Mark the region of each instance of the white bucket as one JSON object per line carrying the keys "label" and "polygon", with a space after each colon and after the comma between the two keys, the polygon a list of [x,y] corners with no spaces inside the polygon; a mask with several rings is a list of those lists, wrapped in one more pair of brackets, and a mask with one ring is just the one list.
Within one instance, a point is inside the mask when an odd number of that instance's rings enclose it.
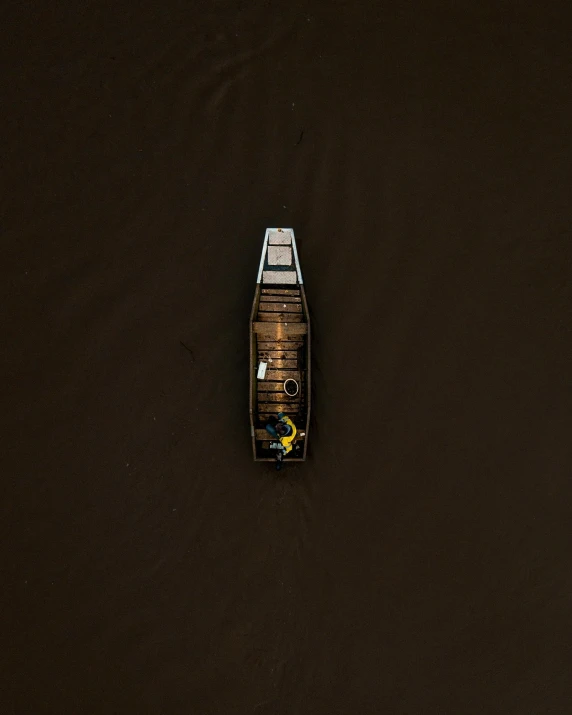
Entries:
{"label": "white bucket", "polygon": [[285,381],[283,387],[284,391],[288,396],[293,397],[297,395],[299,391],[299,385],[297,381],[291,378],[290,378]]}

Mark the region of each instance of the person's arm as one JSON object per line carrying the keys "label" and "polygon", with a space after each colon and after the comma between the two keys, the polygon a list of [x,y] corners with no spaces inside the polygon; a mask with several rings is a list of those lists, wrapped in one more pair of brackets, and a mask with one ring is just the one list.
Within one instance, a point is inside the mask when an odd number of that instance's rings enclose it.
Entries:
{"label": "person's arm", "polygon": [[293,421],[286,415],[283,416],[282,422],[288,426],[289,426],[291,431],[292,435],[295,435],[297,430],[295,425]]}

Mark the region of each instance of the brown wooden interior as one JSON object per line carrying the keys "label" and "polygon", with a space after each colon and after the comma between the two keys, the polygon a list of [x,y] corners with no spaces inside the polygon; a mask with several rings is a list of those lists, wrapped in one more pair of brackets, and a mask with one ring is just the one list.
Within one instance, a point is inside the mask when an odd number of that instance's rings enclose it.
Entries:
{"label": "brown wooden interior", "polygon": [[[309,361],[308,338],[309,327],[303,289],[299,286],[287,288],[262,288],[258,285],[251,317],[251,371],[251,418],[253,429],[253,447],[255,459],[274,459],[269,447],[271,439],[265,429],[268,417],[282,411],[290,417],[296,426],[298,433],[295,449],[291,459],[304,459],[306,452],[305,437],[299,433],[307,433],[309,408]],[[284,392],[283,385],[287,378],[294,378],[299,384],[298,395],[290,396]],[[260,361],[268,362],[265,380],[257,380],[256,373]]]}

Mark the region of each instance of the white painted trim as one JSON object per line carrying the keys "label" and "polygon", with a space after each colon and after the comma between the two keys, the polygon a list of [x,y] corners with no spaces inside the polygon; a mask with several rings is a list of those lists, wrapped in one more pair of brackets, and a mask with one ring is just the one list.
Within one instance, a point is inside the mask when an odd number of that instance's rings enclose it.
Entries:
{"label": "white painted trim", "polygon": [[295,262],[296,268],[298,275],[298,280],[300,284],[303,284],[303,279],[299,262],[297,250],[296,242],[293,229],[290,229],[292,233],[292,243]]}
{"label": "white painted trim", "polygon": [[298,276],[295,270],[288,271],[268,270],[263,270],[263,284],[274,284],[297,285],[298,283]]}
{"label": "white painted trim", "polygon": [[[263,270],[268,246],[269,234],[279,230],[278,228],[266,228],[265,237],[262,252],[257,280],[259,285],[262,281]],[[303,284],[303,279],[298,256],[295,236],[293,228],[282,228],[281,231],[288,231],[291,233],[292,241],[292,245],[297,276],[299,284]]]}
{"label": "white painted trim", "polygon": [[265,258],[267,249],[268,241],[269,234],[271,229],[267,229],[266,231],[259,268],[257,280],[257,283],[260,284],[262,279],[262,274],[264,266]]}

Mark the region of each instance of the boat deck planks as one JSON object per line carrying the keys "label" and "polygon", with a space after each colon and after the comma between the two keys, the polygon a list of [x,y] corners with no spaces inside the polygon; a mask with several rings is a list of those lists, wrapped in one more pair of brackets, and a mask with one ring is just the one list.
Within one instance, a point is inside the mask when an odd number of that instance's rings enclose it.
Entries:
{"label": "boat deck planks", "polygon": [[265,303],[283,303],[297,305],[301,305],[301,298],[297,296],[263,295],[260,300]]}
{"label": "boat deck planks", "polygon": [[282,324],[278,322],[265,322],[255,321],[253,324],[253,329],[256,334],[261,336],[264,341],[271,341],[275,340],[282,341],[295,340],[301,336],[307,334],[307,323],[294,323]]}
{"label": "boat deck planks", "polygon": [[296,369],[298,366],[298,359],[278,359],[272,358],[266,357],[268,358],[259,358],[268,363],[268,368],[275,369],[281,368],[290,369]]}
{"label": "boat deck planks", "polygon": [[[258,348],[258,360],[272,361],[275,365],[277,360],[298,360],[297,351],[293,350],[266,350]],[[290,367],[286,365],[280,365],[280,367]]]}
{"label": "boat deck planks", "polygon": [[300,407],[300,403],[291,403],[272,401],[259,403],[259,409],[258,413],[266,418],[271,415],[276,416],[276,413],[283,412],[292,418],[293,414],[297,413]]}
{"label": "boat deck planks", "polygon": [[261,291],[262,295],[278,295],[283,296],[281,295],[292,296],[300,296],[300,289],[289,289],[267,288],[262,288]]}
{"label": "boat deck planks", "polygon": [[[250,318],[251,339],[250,354],[251,363],[250,400],[252,443],[255,460],[274,460],[276,454],[269,447],[271,438],[264,428],[269,417],[283,411],[291,418],[298,430],[307,435],[309,425],[310,391],[310,373],[309,314],[292,229],[267,229],[268,245],[280,244],[287,245],[291,243],[293,251],[270,251],[266,254],[266,242],[260,263],[258,282]],[[304,436],[288,459],[294,461],[302,461],[306,458],[307,440]],[[284,392],[284,382],[288,379],[297,380],[299,388],[297,394],[292,397]],[[287,260],[291,260],[295,271],[296,280],[292,282],[286,266]],[[257,378],[261,361],[266,363],[264,379]],[[284,271],[284,279],[280,281],[280,271]]]}
{"label": "boat deck planks", "polygon": [[285,394],[283,388],[283,382],[268,382],[264,381],[265,384],[259,383],[258,389],[258,393],[271,392],[276,392],[281,394]]}
{"label": "boat deck planks", "polygon": [[259,312],[293,313],[302,313],[302,308],[301,303],[266,302],[265,301],[260,303]]}
{"label": "boat deck planks", "polygon": [[273,351],[292,352],[301,349],[305,344],[299,340],[290,340],[285,342],[279,341],[260,341],[257,345],[259,351]]}
{"label": "boat deck planks", "polygon": [[294,403],[301,402],[300,396],[299,392],[296,396],[291,396],[287,394],[282,390],[275,390],[265,388],[258,389],[257,392],[260,400],[269,402],[274,401],[282,401],[286,403]]}
{"label": "boat deck planks", "polygon": [[296,313],[274,313],[258,312],[258,320],[264,322],[277,322],[281,324],[287,325],[291,323],[303,322],[303,315]]}
{"label": "boat deck planks", "polygon": [[299,381],[301,378],[301,374],[299,370],[287,369],[272,369],[269,365],[269,369],[267,369],[265,379],[260,381],[259,380],[259,385],[267,381],[281,381],[283,382],[288,379],[293,379]]}

